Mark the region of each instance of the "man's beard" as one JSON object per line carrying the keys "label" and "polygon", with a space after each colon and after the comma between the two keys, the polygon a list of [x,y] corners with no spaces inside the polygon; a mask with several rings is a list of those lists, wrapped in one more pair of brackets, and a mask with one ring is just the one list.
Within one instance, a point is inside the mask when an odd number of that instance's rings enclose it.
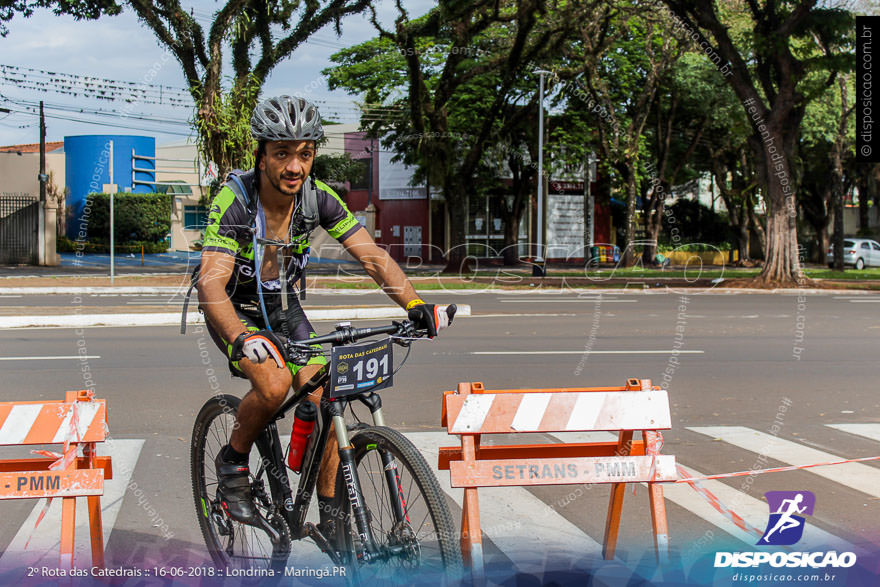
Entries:
{"label": "man's beard", "polygon": [[278,179],[270,175],[269,178],[270,182],[275,189],[281,193],[288,196],[295,196],[300,191],[302,184],[297,188],[293,190],[285,185],[281,180],[299,179],[303,183],[305,178],[302,176],[285,176],[282,174]]}

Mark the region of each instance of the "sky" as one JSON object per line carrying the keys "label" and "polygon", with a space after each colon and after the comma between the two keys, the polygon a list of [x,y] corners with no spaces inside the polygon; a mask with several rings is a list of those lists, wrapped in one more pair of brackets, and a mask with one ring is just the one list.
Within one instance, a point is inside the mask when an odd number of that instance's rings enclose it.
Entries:
{"label": "sky", "polygon": [[[69,135],[96,134],[135,134],[155,136],[158,145],[185,140],[191,133],[187,122],[192,112],[192,101],[185,95],[188,105],[174,106],[168,104],[167,96],[179,96],[185,85],[182,70],[174,58],[163,58],[164,50],[150,30],[140,23],[132,11],[127,8],[119,16],[102,18],[96,21],[77,21],[67,16],[56,16],[47,10],[37,11],[30,19],[17,15],[8,24],[9,34],[0,40],[0,108],[12,110],[9,114],[0,112],[0,145],[7,145],[39,142],[39,128],[36,104],[41,100],[46,102],[47,141],[59,141]],[[297,94],[318,102],[323,118],[345,122],[358,122],[358,115],[351,96],[342,90],[330,91],[320,71],[331,64],[330,56],[339,49],[357,44],[375,36],[376,32],[366,15],[352,15],[343,20],[342,36],[337,38],[332,26],[325,27],[274,69],[263,88],[263,96]],[[140,84],[148,82],[154,86],[150,93],[158,99],[161,90],[162,104],[126,103],[38,90],[33,82],[45,83],[48,79],[47,72],[64,75],[67,80],[73,75]],[[222,5],[210,0],[200,0],[183,6],[193,8],[195,17],[207,31],[212,13]],[[397,13],[393,1],[379,0],[377,10],[382,24],[392,22]],[[425,13],[433,4],[427,0],[407,0],[406,5],[411,17]],[[29,88],[10,82],[6,77],[31,79]],[[13,66],[20,69],[14,70],[2,66]],[[96,79],[82,82],[95,84]]]}

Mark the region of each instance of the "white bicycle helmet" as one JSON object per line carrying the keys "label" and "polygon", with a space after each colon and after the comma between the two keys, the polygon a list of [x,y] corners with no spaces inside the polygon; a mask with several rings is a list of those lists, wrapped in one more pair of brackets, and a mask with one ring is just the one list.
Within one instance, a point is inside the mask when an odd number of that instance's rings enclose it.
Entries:
{"label": "white bicycle helmet", "polygon": [[315,105],[301,97],[283,95],[266,99],[257,105],[251,117],[251,129],[252,135],[257,141],[296,140],[320,140],[324,135],[319,113]]}

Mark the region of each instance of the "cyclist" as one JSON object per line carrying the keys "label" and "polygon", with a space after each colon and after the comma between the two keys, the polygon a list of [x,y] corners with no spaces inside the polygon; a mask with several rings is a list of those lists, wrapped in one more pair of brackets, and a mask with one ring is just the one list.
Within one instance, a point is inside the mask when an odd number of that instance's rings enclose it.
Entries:
{"label": "cyclist", "polygon": [[[254,169],[246,173],[234,172],[212,202],[205,234],[197,283],[199,304],[214,342],[227,354],[233,375],[248,378],[252,387],[242,400],[229,444],[222,448],[215,462],[221,504],[232,519],[247,524],[257,524],[258,514],[250,492],[248,457],[252,444],[284,400],[292,384],[298,388],[311,379],[327,361],[322,357],[313,357],[305,367],[288,363],[278,333],[300,340],[316,336],[292,289],[309,260],[309,232],[319,225],[342,244],[391,299],[410,312],[410,316],[433,337],[450,323],[445,310],[421,300],[397,263],[377,244],[331,188],[310,176],[318,142],[324,135],[317,107],[300,97],[278,96],[259,103],[251,116],[251,133],[258,144]],[[335,436],[331,434],[324,454],[317,487],[322,525],[328,523],[330,511],[335,511],[335,482],[338,459]],[[320,400],[320,390],[309,398],[317,405]]]}

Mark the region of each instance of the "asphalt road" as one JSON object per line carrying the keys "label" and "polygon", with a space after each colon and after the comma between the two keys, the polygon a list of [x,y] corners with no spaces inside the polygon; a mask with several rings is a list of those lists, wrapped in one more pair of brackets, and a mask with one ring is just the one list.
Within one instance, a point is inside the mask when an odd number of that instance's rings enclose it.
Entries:
{"label": "asphalt road", "polygon": [[[471,303],[473,316],[459,320],[437,340],[416,345],[393,388],[383,393],[387,423],[409,434],[440,430],[440,394],[462,381],[479,381],[495,389],[623,385],[627,378],[649,378],[669,390],[673,428],[664,434],[664,454],[675,455],[681,464],[707,474],[789,464],[786,459],[870,457],[880,455],[879,423],[880,405],[876,384],[880,357],[880,296],[852,295],[627,293],[535,293],[431,293],[432,301]],[[224,360],[200,326],[180,337],[172,327],[0,330],[1,401],[61,399],[65,390],[84,387],[77,360],[23,357],[70,357],[86,345],[98,397],[108,398],[113,439],[144,440],[130,477],[174,536],[164,537],[154,518],[128,491],[106,548],[112,565],[128,565],[159,560],[177,564],[205,564],[206,556],[190,494],[188,442],[195,414],[212,393],[206,369],[220,373],[221,392],[242,394],[246,383],[226,377]],[[880,551],[880,482],[880,460],[866,463],[717,481],[711,486],[737,502],[762,531],[768,512],[755,510],[765,491],[810,490],[817,496],[811,526],[873,553]],[[682,484],[666,492],[672,547],[682,551],[701,539],[714,548],[729,543],[750,549],[731,523],[714,518],[697,494]],[[602,486],[570,496],[571,487],[544,487],[528,492],[586,535],[601,542],[608,489]],[[646,491],[641,488],[635,497],[627,494],[620,540],[620,558],[638,559],[650,543]],[[0,502],[0,552],[6,550],[34,507],[34,501]],[[309,305],[385,304],[380,295],[313,295]],[[0,299],[5,306],[70,306],[71,296],[28,296]],[[84,297],[82,304],[97,306],[152,302],[154,296]],[[507,556],[487,532],[487,554],[501,559]],[[315,323],[319,333],[332,329],[332,323]],[[872,425],[854,434],[852,424]],[[483,518],[484,528],[497,521]]]}

